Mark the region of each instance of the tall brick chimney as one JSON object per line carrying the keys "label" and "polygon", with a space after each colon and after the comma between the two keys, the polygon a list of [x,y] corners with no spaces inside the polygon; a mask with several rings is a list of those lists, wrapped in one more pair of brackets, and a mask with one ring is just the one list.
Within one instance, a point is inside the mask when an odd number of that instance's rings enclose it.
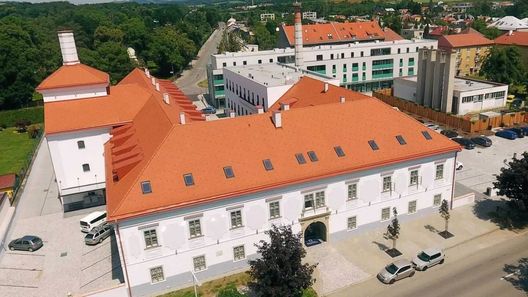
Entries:
{"label": "tall brick chimney", "polygon": [[295,45],[294,43],[295,59],[295,66],[298,67],[302,67],[303,65],[303,58],[302,54],[303,44],[302,33],[301,10],[301,3],[297,2],[293,2],[294,12],[294,37]]}

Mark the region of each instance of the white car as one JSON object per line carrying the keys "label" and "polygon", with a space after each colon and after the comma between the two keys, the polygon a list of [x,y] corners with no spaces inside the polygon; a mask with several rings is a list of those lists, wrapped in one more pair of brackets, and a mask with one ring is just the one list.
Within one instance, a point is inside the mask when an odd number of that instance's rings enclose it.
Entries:
{"label": "white car", "polygon": [[435,248],[429,248],[431,249],[426,249],[418,253],[416,257],[412,259],[412,263],[415,269],[418,270],[424,271],[431,267],[435,265],[444,263],[445,256],[442,250]]}
{"label": "white car", "polygon": [[456,170],[460,170],[463,169],[463,163],[459,161],[456,161]]}

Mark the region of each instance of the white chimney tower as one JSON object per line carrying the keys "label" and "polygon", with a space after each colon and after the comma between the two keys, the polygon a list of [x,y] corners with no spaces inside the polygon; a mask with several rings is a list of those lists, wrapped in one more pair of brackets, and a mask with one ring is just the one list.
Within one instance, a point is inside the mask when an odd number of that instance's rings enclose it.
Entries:
{"label": "white chimney tower", "polygon": [[303,65],[303,58],[302,54],[303,44],[302,33],[301,10],[301,3],[295,2],[293,3],[294,11],[294,37],[295,45],[294,43],[295,61],[295,66],[298,67],[302,67]]}
{"label": "white chimney tower", "polygon": [[68,30],[69,31],[59,31],[58,34],[59,41],[63,60],[63,65],[71,65],[80,64],[76,48],[74,36],[73,32]]}

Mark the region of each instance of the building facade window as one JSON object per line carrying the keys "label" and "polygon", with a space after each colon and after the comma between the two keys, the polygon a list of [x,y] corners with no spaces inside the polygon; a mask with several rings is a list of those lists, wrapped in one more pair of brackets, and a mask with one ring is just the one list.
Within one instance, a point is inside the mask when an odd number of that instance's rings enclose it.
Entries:
{"label": "building facade window", "polygon": [[237,246],[233,248],[234,261],[237,261],[245,259],[245,250],[244,245],[240,245],[242,246]]}
{"label": "building facade window", "polygon": [[391,191],[392,185],[392,176],[384,176],[383,179],[383,185],[382,192],[386,192]]}
{"label": "building facade window", "polygon": [[441,194],[436,194],[438,195],[434,195],[433,204],[433,206],[440,206],[442,201],[442,199]]}
{"label": "building facade window", "polygon": [[241,210],[230,211],[231,223],[231,228],[233,229],[238,228],[243,226],[242,221],[242,215]]}
{"label": "building facade window", "polygon": [[202,236],[201,223],[200,219],[198,219],[188,220],[190,238],[194,238]]}
{"label": "building facade window", "polygon": [[79,149],[85,149],[85,142],[81,140],[82,141],[77,141],[78,150]]}
{"label": "building facade window", "polygon": [[157,236],[156,229],[151,229],[147,230],[144,230],[143,232],[145,244],[146,249],[147,248],[151,248],[159,246]]}
{"label": "building facade window", "polygon": [[198,256],[193,258],[193,263],[194,271],[197,272],[205,270],[207,268],[206,264],[205,255],[201,255],[203,256]]}
{"label": "building facade window", "polygon": [[389,220],[390,218],[390,207],[386,207],[381,210],[381,220],[384,221]]}
{"label": "building facade window", "polygon": [[89,172],[90,170],[90,165],[88,164],[84,164],[82,165],[83,171],[84,172]]}
{"label": "building facade window", "polygon": [[436,164],[435,178],[436,180],[443,179],[444,175],[444,164],[438,164],[437,166]]}
{"label": "building facade window", "polygon": [[163,267],[162,266],[158,266],[156,267],[150,268],[151,283],[156,283],[161,282],[165,280],[164,277]]}
{"label": "building facade window", "polygon": [[410,171],[410,181],[409,185],[411,185],[409,186],[418,185],[418,170],[414,170]]}
{"label": "building facade window", "polygon": [[357,193],[357,183],[353,183],[348,185],[348,200],[356,200],[358,198]]}
{"label": "building facade window", "polygon": [[351,217],[350,216],[347,220],[347,229],[349,230],[353,230],[357,228],[357,217],[355,216]]}
{"label": "building facade window", "polygon": [[408,202],[408,213],[411,214],[416,212],[417,205],[417,201],[415,200]]}
{"label": "building facade window", "polygon": [[280,218],[280,202],[278,201],[274,201],[269,203],[269,215],[270,219]]}
{"label": "building facade window", "polygon": [[325,205],[325,196],[324,191],[319,191],[319,192],[307,194],[305,196],[305,201],[304,208],[306,209],[310,209],[324,207]]}

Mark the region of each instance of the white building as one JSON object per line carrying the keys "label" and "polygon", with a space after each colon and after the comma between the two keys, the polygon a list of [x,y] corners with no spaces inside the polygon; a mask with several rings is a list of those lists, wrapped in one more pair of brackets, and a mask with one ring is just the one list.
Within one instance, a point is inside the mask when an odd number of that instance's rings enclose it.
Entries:
{"label": "white building", "polygon": [[273,13],[262,13],[261,15],[260,13],[260,18],[262,22],[265,22],[269,20],[275,20],[275,14]]}
{"label": "white building", "polygon": [[500,30],[503,31],[527,31],[528,29],[528,18],[524,19],[521,20],[513,16],[506,16],[502,18],[495,21],[491,23],[488,27],[495,27]]}
{"label": "white building", "polygon": [[[109,74],[80,63],[77,55],[73,33],[69,31],[63,31],[58,33],[63,59],[63,65],[40,84],[36,89],[43,95],[45,116],[45,133],[58,186],[59,194],[65,212],[83,208],[105,204],[105,170],[103,145],[111,138],[111,129],[133,121],[138,113],[151,101],[156,99],[162,102],[165,97],[167,102],[175,100],[174,96],[183,95],[169,82],[156,79],[149,74],[136,69],[116,86],[110,86]],[[200,112],[189,109],[187,104],[184,108],[175,101],[172,107],[167,109],[174,113],[184,112],[195,120],[203,120]]]}
{"label": "white building", "polygon": [[302,12],[302,19],[308,19],[306,20],[316,21],[317,17],[317,12],[313,11],[305,11],[307,12]]}
{"label": "white building", "polygon": [[262,65],[253,65],[223,68],[223,75],[225,82],[225,90],[226,106],[230,111],[234,111],[238,115],[245,115],[257,113],[260,107],[265,112],[303,76],[308,76],[334,85],[339,86],[339,80],[335,78],[329,77],[313,72],[304,70],[289,66],[277,64],[264,64]]}
{"label": "white building", "polygon": [[406,39],[412,40],[413,39],[423,39],[424,35],[424,29],[422,28],[409,28],[405,29],[402,29],[401,32],[402,37],[403,37]]}
{"label": "white building", "polygon": [[[454,167],[459,146],[445,137],[426,128],[416,121],[376,99],[330,85],[326,90],[324,82],[305,77],[287,92],[298,99],[297,105],[281,101],[284,110],[218,121],[175,124],[169,129],[149,129],[151,124],[134,122],[124,130],[114,131],[114,137],[105,146],[107,172],[113,171],[114,160],[120,157],[121,145],[114,139],[130,132],[144,153],[142,160],[133,167],[107,182],[109,221],[115,224],[118,245],[127,284],[133,296],[145,296],[192,285],[193,275],[201,282],[247,268],[247,260],[256,257],[255,243],[266,238],[264,232],[273,225],[290,224],[295,232],[304,231],[304,239],[318,238],[329,242],[354,235],[355,230],[374,224],[384,224],[392,217],[391,208],[396,207],[401,216],[434,210],[444,199],[450,201],[453,194]],[[305,108],[297,108],[304,99],[309,101]],[[372,120],[371,110],[376,110],[377,120]],[[313,102],[326,102],[319,105],[311,106]]]}
{"label": "white building", "polygon": [[[453,113],[459,115],[464,115],[470,113],[477,113],[489,110],[504,108],[508,93],[508,85],[497,83],[458,77],[454,79],[453,88]],[[399,78],[394,80],[394,96],[415,102],[416,100],[417,76]]]}

